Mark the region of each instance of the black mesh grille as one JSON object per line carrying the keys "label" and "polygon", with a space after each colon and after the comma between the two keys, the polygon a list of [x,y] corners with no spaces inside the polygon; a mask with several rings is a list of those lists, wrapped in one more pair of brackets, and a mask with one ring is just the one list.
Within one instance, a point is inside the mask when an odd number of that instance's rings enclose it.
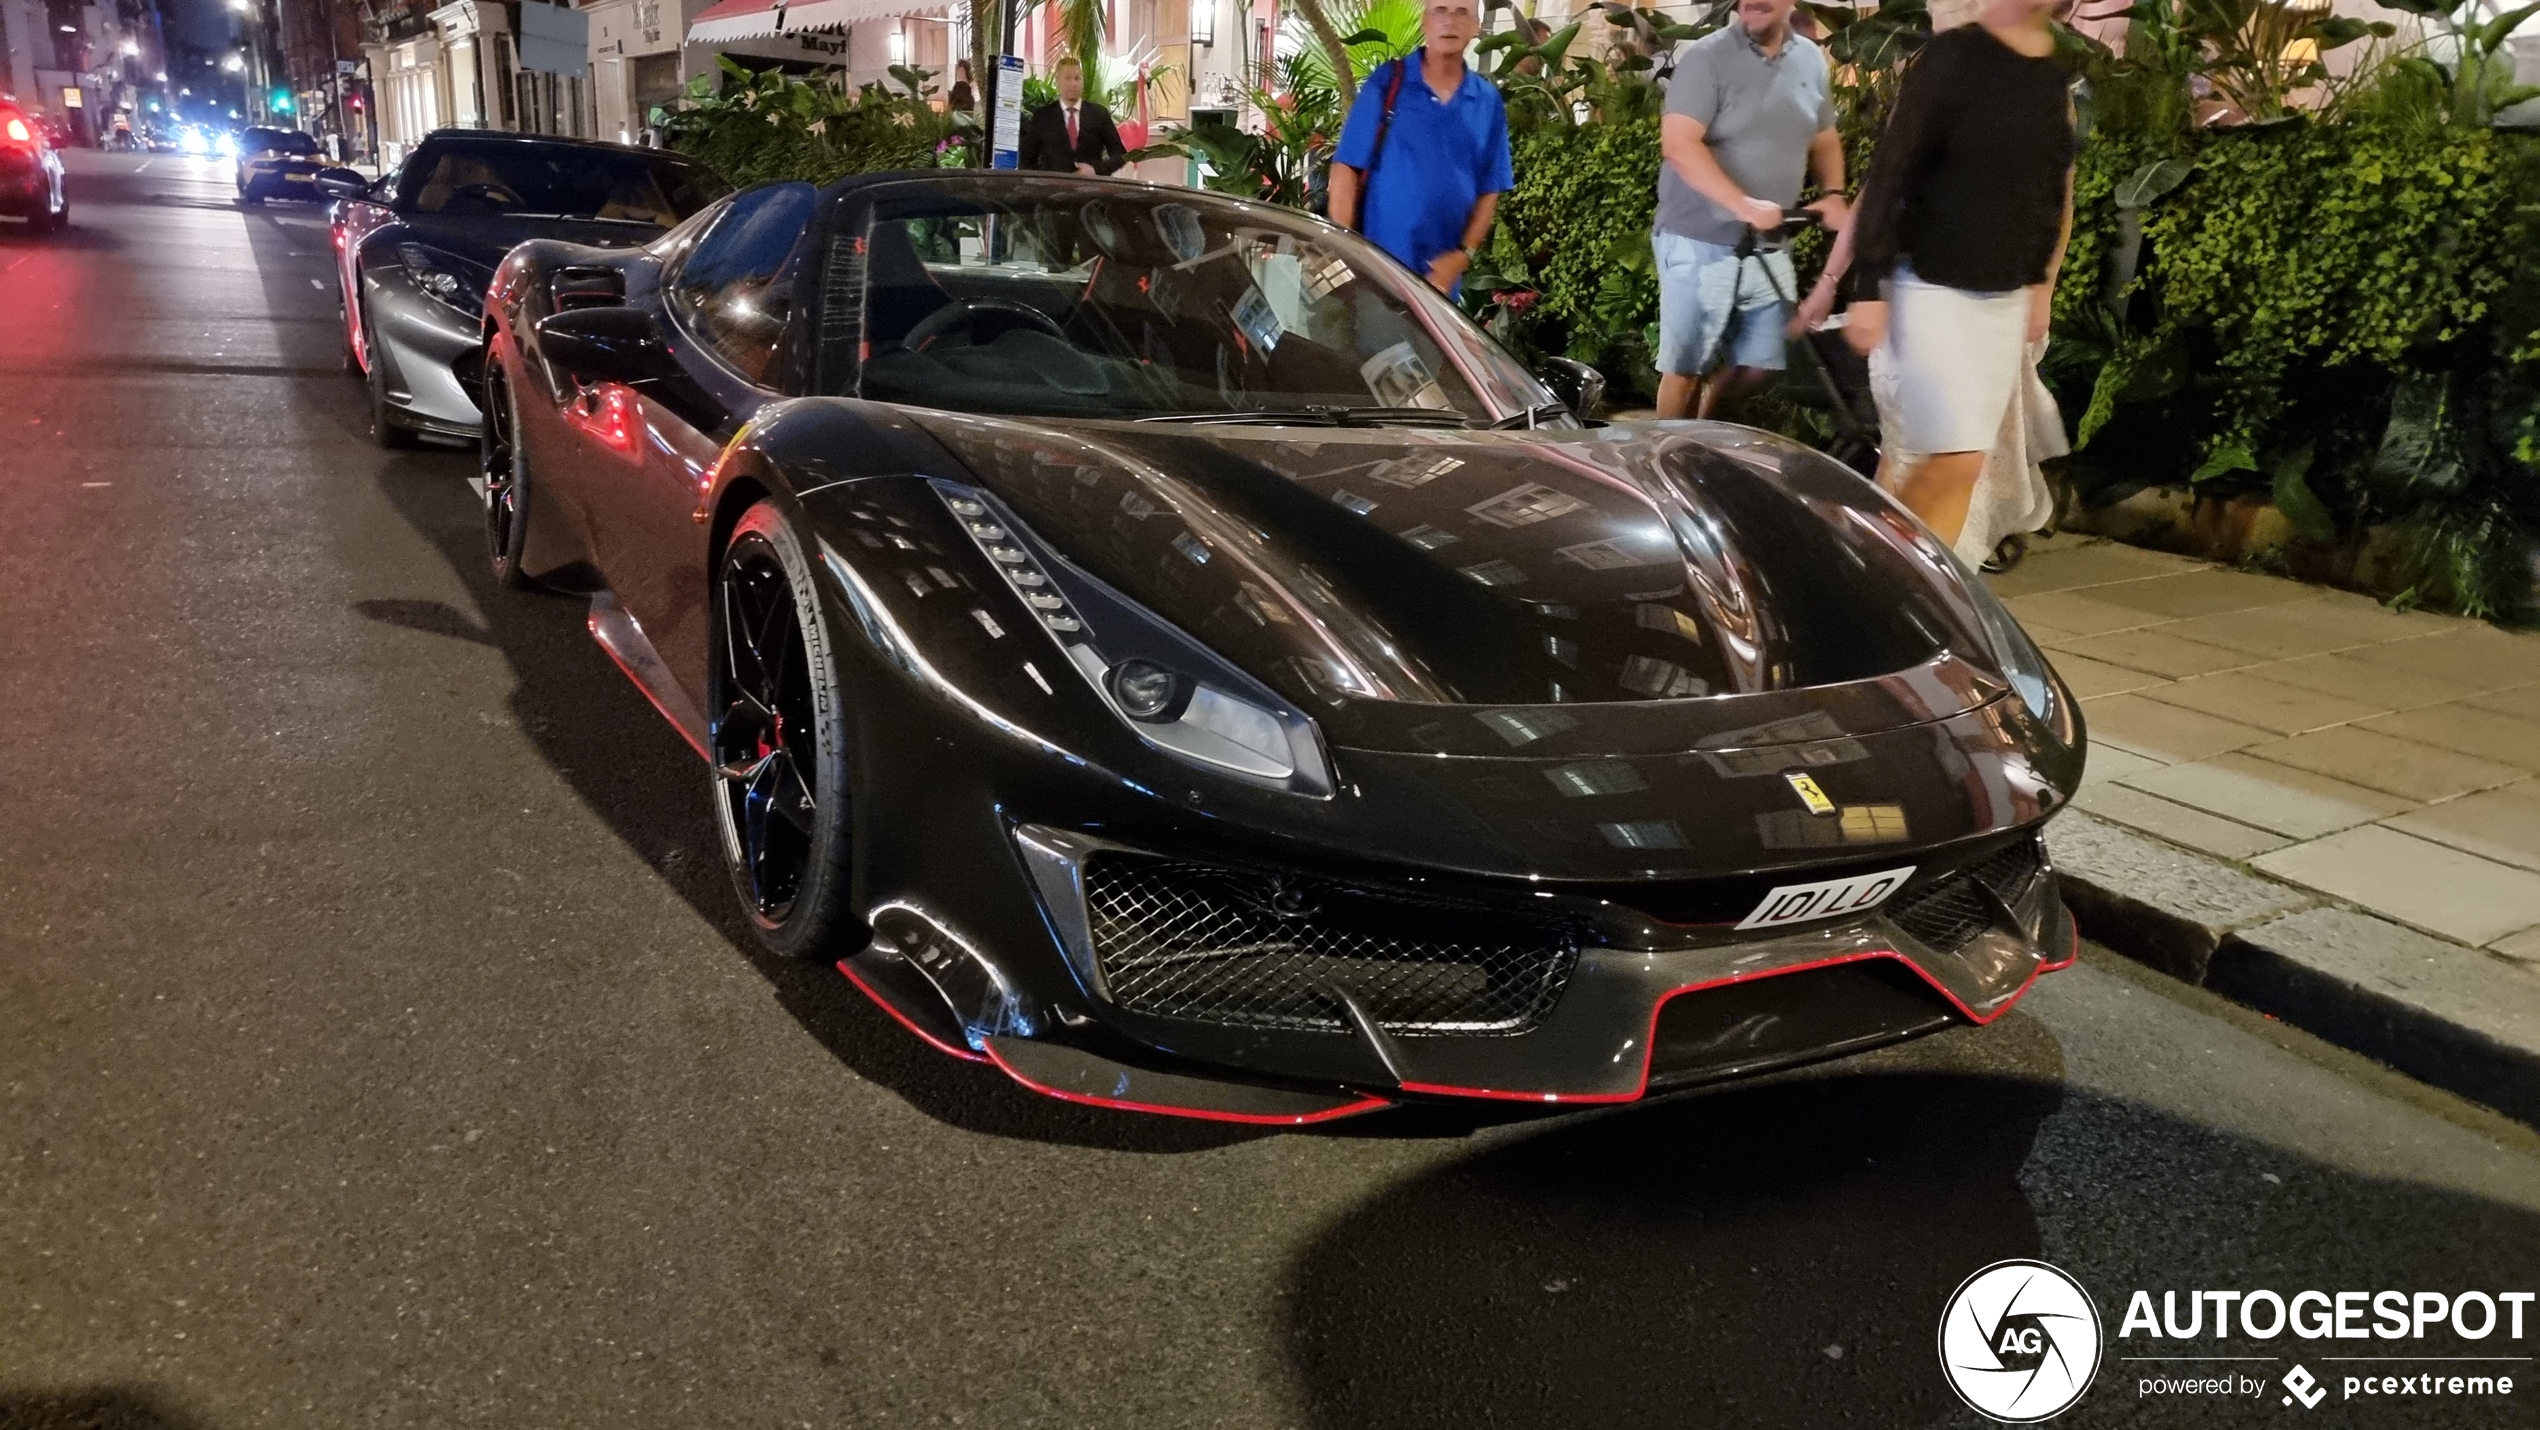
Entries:
{"label": "black mesh grille", "polygon": [[1994,905],[1977,885],[1979,881],[2006,902],[2015,901],[2041,867],[2037,839],[2025,838],[1975,863],[1895,898],[1883,910],[1887,917],[1926,946],[1941,953],[1954,951],[1995,922]]}
{"label": "black mesh grille", "polygon": [[1351,1024],[1333,989],[1346,990],[1386,1032],[1401,1034],[1515,1034],[1534,1026],[1557,1001],[1574,966],[1577,938],[1566,928],[1493,909],[1296,876],[1263,874],[1187,862],[1105,852],[1088,861],[1084,892],[1093,946],[1114,1003],[1132,1012],[1242,1026],[1345,1031]]}

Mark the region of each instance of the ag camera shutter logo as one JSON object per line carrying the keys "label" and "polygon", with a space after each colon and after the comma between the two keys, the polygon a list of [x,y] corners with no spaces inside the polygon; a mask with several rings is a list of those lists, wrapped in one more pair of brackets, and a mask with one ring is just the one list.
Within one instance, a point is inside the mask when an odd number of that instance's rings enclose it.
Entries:
{"label": "ag camera shutter logo", "polygon": [[2048,1420],[2073,1406],[2087,1390],[2102,1357],[2102,1328],[2095,1306],[2081,1286],[2062,1270],[2037,1260],[2013,1259],[1990,1264],[1962,1282],[1945,1307],[1939,1333],[1939,1355],[1946,1380],[1970,1409],[2003,1423],[2025,1424]]}

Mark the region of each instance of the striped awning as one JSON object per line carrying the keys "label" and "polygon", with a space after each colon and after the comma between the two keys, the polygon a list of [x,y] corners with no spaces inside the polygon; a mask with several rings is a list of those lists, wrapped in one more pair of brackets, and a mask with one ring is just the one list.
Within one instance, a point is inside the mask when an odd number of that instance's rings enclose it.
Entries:
{"label": "striped awning", "polygon": [[793,33],[842,29],[858,21],[941,11],[942,3],[918,4],[905,0],[798,0],[790,5],[783,0],[723,0],[699,14],[688,30],[690,43],[713,44],[739,40],[769,38]]}

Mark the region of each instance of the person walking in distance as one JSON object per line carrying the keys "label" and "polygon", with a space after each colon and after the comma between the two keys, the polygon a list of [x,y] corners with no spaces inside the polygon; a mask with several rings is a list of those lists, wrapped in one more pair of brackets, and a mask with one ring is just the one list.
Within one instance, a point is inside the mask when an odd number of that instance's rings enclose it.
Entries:
{"label": "person walking in distance", "polygon": [[1060,59],[1052,73],[1060,98],[1034,112],[1024,123],[1018,146],[1018,166],[1025,170],[1109,176],[1123,166],[1128,153],[1108,108],[1084,97],[1085,82],[1082,65],[1075,56]]}
{"label": "person walking in distance", "polygon": [[1891,387],[1889,445],[1912,456],[1891,489],[1947,545],[1959,541],[1973,490],[2021,386],[2025,352],[2049,330],[2054,289],[2072,223],[2072,176],[2077,147],[2066,71],[2055,60],[2049,16],[2060,0],[1986,0],[1977,22],[1936,34],[1910,63],[1860,196],[1849,253],[1847,338],[1871,359],[1873,384]]}
{"label": "person walking in distance", "polygon": [[1429,0],[1422,17],[1423,45],[1410,56],[1378,66],[1366,79],[1345,122],[1330,173],[1329,212],[1334,223],[1356,229],[1441,291],[1453,296],[1490,230],[1498,200],[1513,182],[1505,109],[1497,87],[1465,64],[1464,53],[1481,30],[1476,0]]}
{"label": "person walking in distance", "polygon": [[[1654,241],[1661,296],[1659,417],[1727,415],[1744,392],[1784,365],[1784,332],[1791,316],[1783,297],[1796,289],[1786,253],[1772,252],[1741,260],[1736,249],[1749,232],[1777,230],[1812,170],[1827,197],[1812,205],[1838,230],[1846,223],[1844,158],[1824,51],[1791,28],[1796,0],[1739,0],[1733,23],[1679,48],[1666,93]],[[1725,356],[1728,371],[1714,378],[1710,369]]]}

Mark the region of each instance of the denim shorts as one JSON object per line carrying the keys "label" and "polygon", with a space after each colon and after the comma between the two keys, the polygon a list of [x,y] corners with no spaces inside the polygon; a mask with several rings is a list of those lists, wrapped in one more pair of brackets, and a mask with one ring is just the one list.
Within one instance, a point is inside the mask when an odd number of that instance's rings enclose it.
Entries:
{"label": "denim shorts", "polygon": [[1774,283],[1795,296],[1795,281],[1787,253],[1774,253],[1739,261],[1733,247],[1659,231],[1653,238],[1660,286],[1660,338],[1656,364],[1659,372],[1687,376],[1706,375],[1725,326],[1730,335],[1719,359],[1723,365],[1778,370],[1785,366],[1786,329],[1793,309],[1775,293]]}

